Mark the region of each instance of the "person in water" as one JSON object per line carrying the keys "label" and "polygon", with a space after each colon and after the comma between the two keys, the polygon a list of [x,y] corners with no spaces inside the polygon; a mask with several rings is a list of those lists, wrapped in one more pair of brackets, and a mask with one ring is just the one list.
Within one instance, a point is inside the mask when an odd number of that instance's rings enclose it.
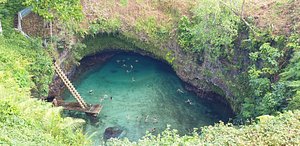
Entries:
{"label": "person in water", "polygon": [[153,119],[153,123],[158,123],[158,120],[155,116]]}
{"label": "person in water", "polygon": [[102,96],[100,99],[100,101],[101,103],[104,99]]}
{"label": "person in water", "polygon": [[149,130],[150,133],[154,133],[156,130],[156,128],[153,128]]}
{"label": "person in water", "polygon": [[184,101],[187,103],[191,105],[192,103],[190,99],[186,100],[188,101]]}
{"label": "person in water", "polygon": [[146,124],[148,121],[149,115],[147,115],[144,121]]}
{"label": "person in water", "polygon": [[110,100],[112,100],[112,96],[110,96]]}
{"label": "person in water", "polygon": [[183,94],[184,92],[180,89],[178,87],[177,92],[178,92]]}
{"label": "person in water", "polygon": [[110,97],[106,94],[104,94],[103,98],[106,99]]}

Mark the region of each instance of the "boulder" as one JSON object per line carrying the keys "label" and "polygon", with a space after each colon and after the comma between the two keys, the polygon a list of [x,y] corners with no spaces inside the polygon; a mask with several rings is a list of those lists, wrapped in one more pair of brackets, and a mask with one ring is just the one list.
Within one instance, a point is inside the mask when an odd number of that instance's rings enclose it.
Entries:
{"label": "boulder", "polygon": [[112,138],[120,138],[121,133],[123,135],[122,133],[124,133],[124,130],[120,127],[114,126],[116,127],[109,127],[105,129],[104,135],[104,139],[106,140]]}

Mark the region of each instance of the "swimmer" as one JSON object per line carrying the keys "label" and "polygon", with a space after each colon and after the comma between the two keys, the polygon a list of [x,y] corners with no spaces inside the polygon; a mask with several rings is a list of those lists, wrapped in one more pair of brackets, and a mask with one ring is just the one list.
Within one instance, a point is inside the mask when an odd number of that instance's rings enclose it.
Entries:
{"label": "swimmer", "polygon": [[192,103],[190,99],[189,99],[186,101],[185,102],[190,104],[191,106]]}
{"label": "swimmer", "polygon": [[155,116],[153,119],[153,123],[158,123],[158,120]]}
{"label": "swimmer", "polygon": [[156,131],[156,128],[153,128],[148,131],[151,133],[152,133]]}
{"label": "swimmer", "polygon": [[121,65],[124,67],[126,67],[126,64]]}
{"label": "swimmer", "polygon": [[103,98],[98,99],[100,100],[101,103],[104,99],[105,98]]}
{"label": "swimmer", "polygon": [[133,69],[133,65],[130,65],[130,68]]}
{"label": "swimmer", "polygon": [[145,122],[148,122],[149,115],[147,115],[145,119]]}
{"label": "swimmer", "polygon": [[126,69],[126,73],[129,73],[131,71],[127,70]]}
{"label": "swimmer", "polygon": [[112,100],[112,96],[110,96],[110,100]]}
{"label": "swimmer", "polygon": [[133,76],[132,78],[132,82],[135,82],[135,80]]}
{"label": "swimmer", "polygon": [[177,92],[181,93],[185,93],[180,89],[178,87]]}
{"label": "swimmer", "polygon": [[89,90],[89,92],[87,93],[92,94],[93,92],[93,90]]}
{"label": "swimmer", "polygon": [[106,94],[104,94],[104,99],[108,98],[108,95]]}

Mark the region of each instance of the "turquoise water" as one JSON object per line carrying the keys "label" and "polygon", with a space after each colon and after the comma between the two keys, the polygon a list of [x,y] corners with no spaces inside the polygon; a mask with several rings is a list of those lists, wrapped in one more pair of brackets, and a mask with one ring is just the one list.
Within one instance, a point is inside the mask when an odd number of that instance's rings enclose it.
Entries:
{"label": "turquoise water", "polygon": [[[97,118],[88,118],[84,113],[69,112],[65,112],[67,116],[77,117],[86,119],[88,122],[85,127],[85,131],[93,140],[95,145],[101,143],[105,128],[117,126],[125,130],[120,137],[126,137],[133,141],[135,141],[144,136],[146,131],[153,131],[152,134],[157,134],[166,129],[167,125],[171,125],[171,128],[178,129],[180,134],[187,134],[192,131],[194,127],[200,127],[213,124],[221,120],[226,120],[230,117],[226,109],[220,104],[208,102],[185,90],[181,81],[171,69],[170,67],[162,63],[151,58],[135,54],[119,53],[100,66],[96,65],[91,69],[85,72],[73,83],[86,102],[90,104],[100,104],[104,106]],[[67,90],[63,96],[66,101],[76,101]]]}

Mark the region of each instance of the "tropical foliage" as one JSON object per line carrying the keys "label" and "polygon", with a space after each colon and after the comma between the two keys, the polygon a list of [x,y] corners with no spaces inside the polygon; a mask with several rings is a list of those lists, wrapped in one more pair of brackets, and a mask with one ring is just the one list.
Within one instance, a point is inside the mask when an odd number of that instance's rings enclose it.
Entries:
{"label": "tropical foliage", "polygon": [[300,109],[300,73],[299,75],[300,67],[300,34],[295,34],[291,36],[290,37],[287,44],[287,48],[288,48],[293,51],[293,54],[291,60],[290,58],[290,63],[283,73],[281,73],[282,78],[281,81],[284,82],[292,94],[291,98],[287,100],[290,100],[288,107],[288,109]]}
{"label": "tropical foliage", "polygon": [[[156,136],[149,134],[137,142],[131,142],[127,139],[114,139],[109,141],[107,145],[254,145],[299,145],[300,123],[300,63],[300,36],[297,32],[289,36],[282,36],[263,31],[250,32],[249,24],[240,16],[241,0],[199,0],[192,4],[191,14],[180,15],[180,8],[172,8],[172,3],[165,9],[171,17],[156,17],[146,14],[136,18],[132,23],[116,16],[112,17],[99,17],[89,23],[88,29],[84,30],[83,35],[92,35],[86,39],[88,46],[79,42],[72,45],[71,53],[78,59],[106,48],[127,48],[131,50],[138,48],[151,52],[155,52],[171,64],[177,61],[174,50],[167,49],[164,45],[174,38],[185,53],[197,56],[207,57],[212,64],[217,63],[221,64],[223,74],[232,67],[238,68],[246,77],[241,79],[247,88],[236,92],[246,92],[235,98],[241,101],[238,117],[251,123],[250,125],[236,125],[220,123],[213,126],[204,127],[188,135],[179,135],[176,130],[169,129]],[[12,29],[12,16],[20,8],[22,1],[16,0],[0,0],[0,24],[3,24],[5,30],[0,40],[0,145],[88,145],[89,141],[82,133],[81,126],[84,122],[83,120],[61,117],[61,109],[52,107],[49,103],[32,98],[32,96],[39,98],[47,96],[48,92],[48,86],[53,77],[52,60],[46,49],[41,47],[39,39],[26,40]],[[81,20],[83,16],[80,0],[25,0],[24,5],[33,7],[33,11],[50,21],[56,20],[75,24],[75,21]],[[246,63],[242,64],[229,58],[223,59],[230,54],[237,54],[236,60],[243,58]],[[121,7],[126,8],[132,2],[121,0]],[[160,8],[161,1],[155,1],[156,7]],[[98,36],[106,36],[99,40],[94,37]],[[164,3],[170,3],[175,1],[164,1]],[[241,85],[233,83],[232,87]],[[138,0],[137,5],[144,2]],[[246,29],[241,29],[242,25]]]}
{"label": "tropical foliage", "polygon": [[[215,62],[225,58],[228,63],[233,63],[233,65],[227,65],[223,64],[223,68],[238,68],[242,71],[242,68],[248,68],[246,73],[247,78],[244,77],[238,82],[247,83],[244,87],[243,91],[238,91],[236,94],[241,101],[239,117],[245,119],[254,118],[261,115],[268,114],[274,114],[279,111],[283,111],[287,106],[291,109],[295,109],[288,105],[292,103],[293,107],[298,107],[296,103],[299,99],[297,92],[300,86],[297,77],[295,79],[296,71],[297,49],[299,46],[299,40],[295,34],[288,38],[284,36],[271,34],[271,32],[260,30],[248,22],[241,16],[243,12],[243,5],[242,1],[213,0],[213,1],[202,0],[197,2],[197,5],[192,9],[193,15],[189,17],[184,15],[179,22],[177,40],[179,45],[187,52],[194,52],[203,56],[211,62]],[[249,64],[240,64],[233,60],[232,56],[244,52],[246,60],[249,60]],[[293,65],[289,65],[288,71],[282,73],[287,64],[292,49],[295,52],[291,61]],[[245,94],[237,93],[239,92],[245,92]],[[255,27],[256,31],[253,30]],[[295,96],[291,98],[294,94]]]}
{"label": "tropical foliage", "polygon": [[36,93],[36,97],[47,95],[48,89],[48,85],[52,79],[53,71],[50,58],[47,54],[44,49],[40,48],[38,44],[25,39],[22,35],[16,34],[11,30],[8,35],[0,36],[0,116],[0,145],[86,145],[88,142],[79,127],[85,122],[82,120],[76,120],[69,118],[61,118],[61,108],[54,108],[51,104],[31,97],[31,93],[32,89],[37,89]]}
{"label": "tropical foliage", "polygon": [[194,52],[201,52],[205,50],[212,53],[216,57],[222,55],[222,52],[227,52],[223,50],[233,47],[233,42],[237,36],[238,32],[238,25],[240,22],[240,17],[236,14],[228,7],[225,4],[225,2],[232,4],[235,8],[239,9],[239,1],[224,1],[222,2],[218,0],[202,0],[194,7],[193,12],[193,16],[192,20],[185,16],[182,17],[179,26],[179,34],[178,41],[182,48]]}
{"label": "tropical foliage", "polygon": [[[289,107],[289,109],[299,109],[297,103],[298,99],[297,96],[297,92],[299,89],[297,83],[297,66],[295,60],[297,60],[297,50],[299,47],[299,42],[297,35],[293,35],[289,38],[285,39],[284,37],[269,37],[264,35],[264,39],[271,38],[268,40],[258,41],[254,39],[248,49],[252,51],[249,55],[250,60],[251,59],[252,63],[249,67],[248,73],[249,77],[249,83],[250,89],[248,96],[244,98],[244,103],[242,106],[242,117],[247,118],[251,118],[265,114],[274,114],[279,111],[282,111]],[[282,69],[286,62],[286,60],[290,51],[293,51],[293,56],[291,60],[291,64],[284,70]],[[255,47],[260,45],[260,47]]]}
{"label": "tropical foliage", "polygon": [[83,15],[81,10],[82,10],[80,2],[80,0],[37,0],[39,1],[33,0],[25,0],[24,4],[28,6],[32,6],[33,7],[33,11],[35,12],[46,19],[47,20],[52,20],[56,18],[61,20],[62,21],[78,20],[82,19]]}
{"label": "tropical foliage", "polygon": [[257,118],[257,122],[255,124],[244,126],[234,126],[231,124],[227,124],[221,123],[211,126],[201,128],[201,132],[196,132],[197,128],[191,135],[180,136],[176,130],[168,128],[161,134],[154,136],[149,133],[143,138],[137,142],[131,142],[127,139],[120,140],[116,139],[109,141],[108,145],[135,145],[133,146],[141,145],[145,146],[160,145],[299,145],[300,141],[298,136],[300,132],[300,121],[299,117],[300,115],[300,111],[296,111],[292,112],[290,111],[279,115],[275,117],[271,116],[262,116]]}

